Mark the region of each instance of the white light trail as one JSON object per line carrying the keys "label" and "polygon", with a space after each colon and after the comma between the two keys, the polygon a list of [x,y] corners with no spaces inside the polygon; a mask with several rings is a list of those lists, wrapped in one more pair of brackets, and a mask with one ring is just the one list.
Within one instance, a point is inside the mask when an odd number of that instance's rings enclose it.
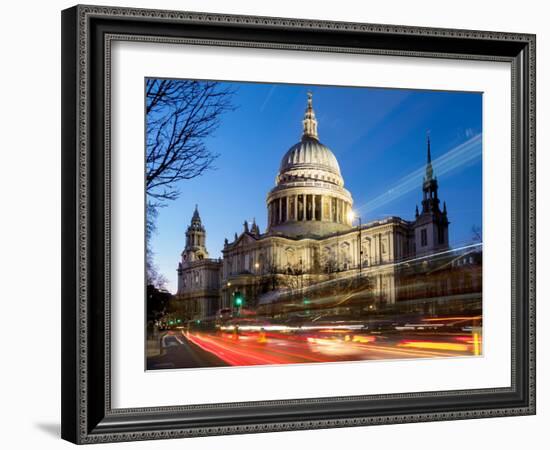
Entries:
{"label": "white light trail", "polygon": [[[482,153],[482,134],[477,134],[463,143],[455,147],[438,158],[432,161],[435,176],[441,176],[480,157]],[[425,172],[425,165],[399,180],[396,185],[377,197],[357,207],[364,215],[388,203],[417,188],[421,185]]]}

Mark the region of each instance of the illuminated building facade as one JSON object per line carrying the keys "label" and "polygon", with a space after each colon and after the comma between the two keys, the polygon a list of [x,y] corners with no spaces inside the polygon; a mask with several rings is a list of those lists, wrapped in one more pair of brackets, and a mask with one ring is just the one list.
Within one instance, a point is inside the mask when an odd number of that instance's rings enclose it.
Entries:
{"label": "illuminated building facade", "polygon": [[362,224],[353,215],[353,196],[345,187],[338,162],[333,152],[319,140],[317,121],[313,107],[312,94],[308,95],[301,140],[284,153],[273,187],[267,195],[267,229],[262,233],[257,224],[245,222],[241,233],[230,242],[226,239],[220,260],[209,259],[206,247],[206,232],[196,209],[186,235],[186,244],[178,270],[178,299],[187,304],[192,317],[207,317],[222,308],[232,308],[232,297],[238,292],[248,307],[264,307],[283,302],[293,292],[333,280],[359,277],[369,280],[369,305],[391,305],[398,301],[401,262],[447,251],[449,247],[447,208],[445,202],[441,208],[438,193],[438,182],[432,167],[430,141],[427,142],[427,164],[422,186],[423,197],[420,212],[417,206],[414,220],[391,217]]}

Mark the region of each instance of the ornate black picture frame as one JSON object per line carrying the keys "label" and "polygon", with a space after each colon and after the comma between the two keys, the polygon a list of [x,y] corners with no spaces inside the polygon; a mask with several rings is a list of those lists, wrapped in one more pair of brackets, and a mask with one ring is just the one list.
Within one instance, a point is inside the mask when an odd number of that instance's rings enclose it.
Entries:
{"label": "ornate black picture frame", "polygon": [[[62,12],[62,437],[76,444],[245,433],[535,414],[535,35],[337,22],[87,6],[76,6]],[[511,117],[512,177],[512,361],[511,386],[503,388],[305,399],[128,409],[113,409],[111,405],[110,300],[110,64],[111,43],[118,40],[248,47],[254,48],[353,53],[510,62],[512,68]]]}

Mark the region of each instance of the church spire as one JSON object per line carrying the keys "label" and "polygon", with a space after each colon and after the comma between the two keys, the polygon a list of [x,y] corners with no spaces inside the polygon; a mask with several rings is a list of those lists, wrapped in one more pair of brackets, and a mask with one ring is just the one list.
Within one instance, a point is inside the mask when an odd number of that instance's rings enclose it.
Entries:
{"label": "church spire", "polygon": [[449,222],[447,218],[447,208],[446,203],[443,203],[443,212],[440,208],[440,200],[438,196],[438,181],[434,174],[432,164],[431,145],[429,133],[427,133],[427,153],[426,170],[422,185],[423,196],[421,212],[417,207],[415,213],[414,229],[415,251],[416,255],[421,255],[432,254],[437,251],[448,249],[449,245],[448,236],[448,230]]}
{"label": "church spire", "polygon": [[423,182],[423,190],[422,213],[441,213],[439,208],[438,189],[438,182],[433,172],[431,153],[431,144],[429,135],[427,132],[427,155],[426,170]]}
{"label": "church spire", "polygon": [[185,264],[200,259],[208,258],[208,253],[206,249],[206,231],[201,220],[198,209],[198,205],[196,205],[189,225],[186,232],[186,241],[185,248],[182,254],[183,259],[181,263]]}
{"label": "church spire", "polygon": [[251,228],[251,233],[258,236],[260,235],[260,231],[258,225],[257,225],[254,217],[253,220]]}
{"label": "church spire", "polygon": [[433,169],[431,159],[431,146],[429,133],[427,133],[427,155],[426,176],[426,181],[433,179]]}
{"label": "church spire", "polygon": [[195,207],[194,212],[192,218],[192,222],[201,222],[201,220],[198,209],[198,204],[196,204]]}
{"label": "church spire", "polygon": [[202,221],[198,210],[198,206],[196,203],[194,212],[191,220],[190,229],[200,230],[204,231],[204,226],[203,228]]}
{"label": "church spire", "polygon": [[303,132],[302,139],[308,138],[312,138],[318,140],[317,126],[317,122],[313,108],[312,100],[313,94],[310,92],[308,92],[308,100],[304,118],[303,123]]}

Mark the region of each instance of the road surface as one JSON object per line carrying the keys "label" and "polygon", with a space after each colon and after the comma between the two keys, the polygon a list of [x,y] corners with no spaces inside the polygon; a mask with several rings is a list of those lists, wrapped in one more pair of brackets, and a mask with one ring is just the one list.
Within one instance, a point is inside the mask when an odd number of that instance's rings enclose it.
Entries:
{"label": "road surface", "polygon": [[159,356],[148,358],[148,369],[159,369],[280,364],[330,362],[367,360],[424,358],[441,358],[463,356],[476,356],[481,354],[481,337],[477,335],[456,333],[447,333],[443,334],[410,332],[382,334],[358,334],[343,332],[305,334],[222,332],[196,332],[172,331],[162,337],[164,352]]}
{"label": "road surface", "polygon": [[147,358],[147,370],[162,369],[189,368],[227,366],[227,363],[210,352],[206,352],[199,347],[189,342],[188,339],[179,333],[170,332],[160,336],[162,352],[160,355]]}

